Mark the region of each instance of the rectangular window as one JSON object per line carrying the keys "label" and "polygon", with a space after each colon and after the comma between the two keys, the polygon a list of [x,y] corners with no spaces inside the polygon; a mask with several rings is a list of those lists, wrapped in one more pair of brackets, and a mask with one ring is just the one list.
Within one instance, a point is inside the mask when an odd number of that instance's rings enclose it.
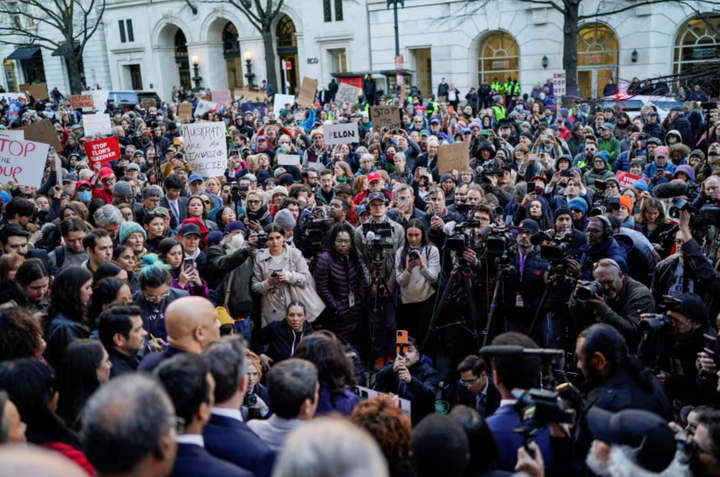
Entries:
{"label": "rectangular window", "polygon": [[323,0],[323,5],[324,21],[327,22],[331,22],[332,20],[332,7],[331,0]]}
{"label": "rectangular window", "polygon": [[133,90],[143,90],[142,81],[142,77],[141,72],[140,65],[129,65],[130,74],[131,80],[131,85]]}
{"label": "rectangular window", "polygon": [[133,29],[132,22],[131,18],[126,20],[127,33],[128,41],[130,42],[134,42],[134,34]]}
{"label": "rectangular window", "polygon": [[333,49],[327,51],[331,54],[332,62],[332,72],[347,72],[347,63],[346,50],[343,48],[339,49]]}
{"label": "rectangular window", "polygon": [[343,0],[334,0],[335,6],[335,21],[343,21]]}
{"label": "rectangular window", "polygon": [[126,34],[125,30],[124,21],[123,20],[119,20],[119,25],[120,39],[121,43],[126,43]]}

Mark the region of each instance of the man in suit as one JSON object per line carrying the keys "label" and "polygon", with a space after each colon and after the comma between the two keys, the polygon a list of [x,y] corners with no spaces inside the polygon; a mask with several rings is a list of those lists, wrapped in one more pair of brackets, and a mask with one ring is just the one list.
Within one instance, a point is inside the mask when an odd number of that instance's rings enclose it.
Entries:
{"label": "man in suit", "polygon": [[485,360],[475,355],[470,355],[463,360],[458,366],[458,372],[461,376],[456,389],[456,404],[464,404],[475,409],[484,417],[489,417],[496,411],[500,404],[501,396],[494,384],[488,377],[486,371],[487,366]]}
{"label": "man in suit", "polygon": [[215,380],[215,406],[211,408],[210,421],[203,431],[206,447],[211,454],[251,472],[256,477],[271,477],[275,453],[243,422],[240,410],[248,385],[246,370],[245,345],[241,335],[225,337],[211,344],[204,354],[209,361],[212,375]]}
{"label": "man in suit", "polygon": [[[498,445],[500,455],[497,464],[498,470],[513,471],[517,463],[517,450],[523,446],[523,436],[515,431],[523,422],[520,415],[515,407],[517,399],[512,393],[513,389],[527,390],[540,387],[540,379],[541,365],[539,357],[520,355],[522,356],[492,356],[493,381],[501,396],[500,406],[494,414],[487,419],[487,423]],[[518,333],[510,332],[497,336],[492,342],[492,346],[517,346],[527,349],[538,349],[537,345],[529,336]],[[545,426],[539,430],[534,440],[542,453],[546,474],[550,466],[550,441],[549,428]]]}
{"label": "man in suit", "polygon": [[126,475],[150,477],[166,477],[170,472],[174,463],[177,449],[175,438],[176,419],[171,401],[156,379],[148,375],[136,374],[127,374],[105,384],[92,395],[84,407],[82,436],[84,453],[99,477]]}
{"label": "man in suit", "polygon": [[170,226],[172,230],[177,230],[186,217],[186,211],[188,198],[183,196],[183,185],[179,178],[172,173],[164,181],[165,196],[160,200],[160,206],[165,208],[170,212],[171,220]]}
{"label": "man in suit", "polygon": [[214,400],[215,381],[210,371],[210,367],[206,358],[200,354],[183,353],[166,361],[157,368],[154,373],[160,380],[174,406],[179,425],[178,434],[175,439],[178,445],[176,459],[170,477],[193,477],[201,475],[205,477],[250,477],[252,474],[230,463],[213,456],[206,450],[202,431],[209,421]]}

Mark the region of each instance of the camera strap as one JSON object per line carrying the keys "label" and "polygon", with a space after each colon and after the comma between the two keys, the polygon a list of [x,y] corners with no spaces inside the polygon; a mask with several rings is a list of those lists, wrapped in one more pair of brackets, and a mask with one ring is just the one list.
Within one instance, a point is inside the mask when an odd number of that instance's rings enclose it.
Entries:
{"label": "camera strap", "polygon": [[682,294],[684,295],[688,293],[688,271],[689,267],[688,266],[687,260],[683,260],[683,273]]}

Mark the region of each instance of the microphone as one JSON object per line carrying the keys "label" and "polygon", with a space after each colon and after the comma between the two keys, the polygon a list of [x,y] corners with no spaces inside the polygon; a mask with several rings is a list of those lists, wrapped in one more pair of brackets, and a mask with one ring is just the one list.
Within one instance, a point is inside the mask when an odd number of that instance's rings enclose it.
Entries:
{"label": "microphone", "polygon": [[667,198],[671,198],[688,195],[689,189],[687,184],[680,181],[673,181],[657,185],[653,189],[656,198],[660,199]]}
{"label": "microphone", "polygon": [[456,223],[453,221],[446,223],[444,227],[444,233],[447,235],[451,234],[455,227]]}
{"label": "microphone", "polygon": [[537,356],[564,356],[565,351],[555,349],[527,348],[517,345],[491,345],[480,348],[480,354],[489,356],[508,357]]}
{"label": "microphone", "polygon": [[540,231],[535,233],[531,236],[530,241],[533,246],[537,246],[542,244],[544,241],[548,240],[548,237],[546,233],[542,231]]}
{"label": "microphone", "polygon": [[369,241],[373,241],[375,239],[375,235],[373,231],[368,231],[366,235],[366,239]]}

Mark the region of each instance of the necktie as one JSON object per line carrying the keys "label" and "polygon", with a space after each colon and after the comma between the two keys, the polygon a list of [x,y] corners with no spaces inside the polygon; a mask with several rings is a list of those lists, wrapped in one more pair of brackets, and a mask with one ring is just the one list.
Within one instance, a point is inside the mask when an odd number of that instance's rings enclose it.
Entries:
{"label": "necktie", "polygon": [[180,217],[179,215],[177,201],[175,201],[170,203],[171,205],[172,212],[176,219],[176,221],[179,225],[180,223]]}

